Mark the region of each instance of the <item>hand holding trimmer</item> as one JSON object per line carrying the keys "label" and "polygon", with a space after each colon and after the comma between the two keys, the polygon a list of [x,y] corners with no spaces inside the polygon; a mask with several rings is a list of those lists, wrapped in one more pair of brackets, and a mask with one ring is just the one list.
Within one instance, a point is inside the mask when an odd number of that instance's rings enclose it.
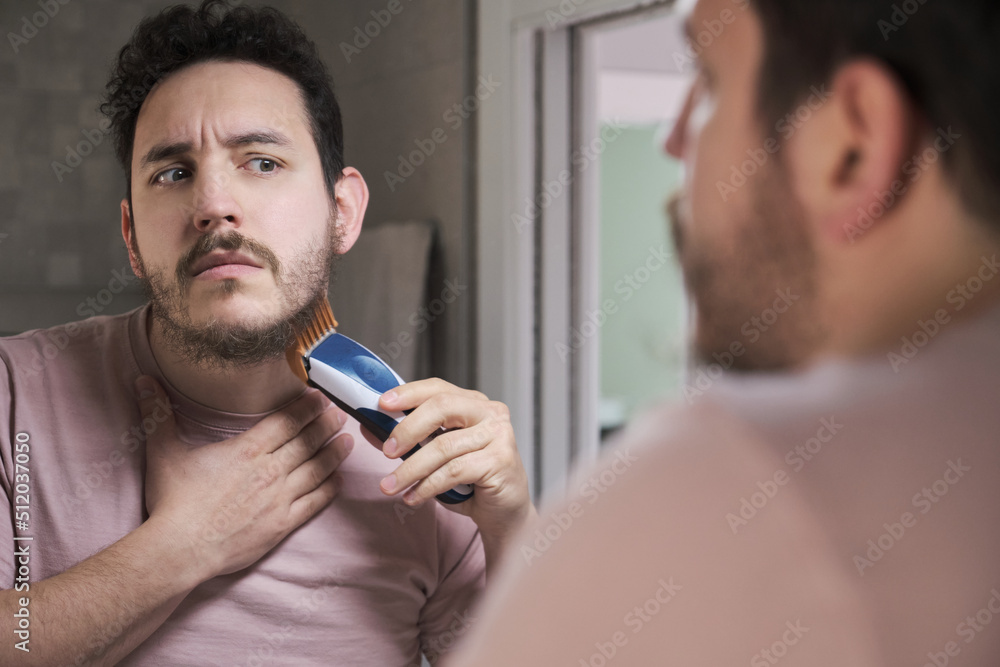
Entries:
{"label": "hand holding trimmer", "polygon": [[[294,372],[307,384],[321,391],[356,420],[383,443],[407,413],[401,412],[387,412],[379,409],[379,400],[382,394],[404,383],[392,369],[368,349],[344,335],[334,332],[337,324],[329,304],[324,300],[317,308],[312,322],[306,331],[298,337],[298,345],[288,350],[288,361]],[[473,485],[463,484],[437,496],[440,501],[449,504],[461,503],[473,496]],[[420,444],[402,456],[404,460],[420,449]],[[436,436],[432,435],[421,444],[426,444]]]}

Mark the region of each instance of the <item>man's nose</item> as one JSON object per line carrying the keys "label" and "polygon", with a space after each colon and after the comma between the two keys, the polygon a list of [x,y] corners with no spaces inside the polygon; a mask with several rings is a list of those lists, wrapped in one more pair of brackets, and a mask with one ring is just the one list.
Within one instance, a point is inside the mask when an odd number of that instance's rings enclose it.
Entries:
{"label": "man's nose", "polygon": [[242,224],[244,216],[242,209],[232,191],[232,178],[227,173],[203,173],[198,176],[199,180],[195,190],[195,198],[192,214],[192,222],[199,232],[207,233],[226,226],[238,227]]}
{"label": "man's nose", "polygon": [[695,89],[693,84],[689,89],[686,99],[680,114],[675,122],[671,131],[667,137],[664,147],[665,152],[676,159],[682,159],[684,154],[686,137],[689,119],[694,105]]}

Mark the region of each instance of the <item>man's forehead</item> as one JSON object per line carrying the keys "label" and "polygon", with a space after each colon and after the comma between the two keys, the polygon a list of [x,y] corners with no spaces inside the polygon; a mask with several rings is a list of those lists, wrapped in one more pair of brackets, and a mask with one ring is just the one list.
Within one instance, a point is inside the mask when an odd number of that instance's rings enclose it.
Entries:
{"label": "man's forehead", "polygon": [[199,143],[209,132],[222,136],[231,136],[252,129],[267,128],[296,142],[311,137],[308,118],[300,89],[294,81],[279,72],[250,63],[240,62],[207,62],[193,65],[171,74],[157,84],[146,98],[138,117],[135,140],[136,150],[143,144],[166,141]]}

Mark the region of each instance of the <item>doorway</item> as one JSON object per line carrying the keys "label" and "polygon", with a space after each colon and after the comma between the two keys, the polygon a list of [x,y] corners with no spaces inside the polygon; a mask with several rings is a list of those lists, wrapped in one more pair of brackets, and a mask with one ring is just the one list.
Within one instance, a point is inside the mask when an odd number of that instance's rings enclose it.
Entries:
{"label": "doorway", "polygon": [[478,202],[479,289],[478,384],[486,393],[508,403],[535,499],[564,491],[570,468],[595,460],[608,437],[651,401],[679,395],[686,359],[685,300],[663,210],[667,196],[681,183],[681,168],[661,150],[666,131],[680,111],[692,74],[680,16],[671,2],[638,3],[633,0],[492,0],[480,3],[480,72],[500,72],[508,86],[495,103],[483,108],[479,119]]}

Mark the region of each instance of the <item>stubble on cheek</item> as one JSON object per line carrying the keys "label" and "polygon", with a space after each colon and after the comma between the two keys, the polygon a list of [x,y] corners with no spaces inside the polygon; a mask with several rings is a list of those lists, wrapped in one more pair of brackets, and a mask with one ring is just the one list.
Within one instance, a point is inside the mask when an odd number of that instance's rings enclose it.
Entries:
{"label": "stubble on cheek", "polygon": [[[695,304],[697,314],[693,342],[693,355],[702,364],[714,363],[719,357],[732,359],[733,370],[772,370],[792,368],[808,361],[821,345],[823,333],[816,311],[817,273],[815,248],[808,232],[802,207],[792,193],[781,167],[773,165],[759,173],[749,197],[749,205],[741,210],[734,206],[727,208],[728,220],[689,220],[684,217],[688,208],[681,199],[672,199],[668,207],[672,230],[678,249],[687,289]],[[691,225],[704,224],[713,234],[698,233]],[[732,356],[733,349],[741,350],[743,354]]]}
{"label": "stubble on cheek", "polygon": [[[283,264],[269,248],[238,233],[203,238],[179,260],[174,272],[152,270],[143,263],[140,253],[134,253],[145,277],[142,282],[153,309],[153,316],[161,325],[166,343],[192,364],[215,367],[251,366],[283,357],[286,349],[308,324],[319,300],[325,298],[331,272],[341,238],[332,218],[325,243],[304,243],[291,254],[289,261]],[[250,313],[239,323],[225,323],[213,319],[206,323],[193,323],[190,313],[190,294],[193,283],[190,268],[194,262],[215,249],[249,252],[271,270],[276,285],[268,295],[250,301],[250,306],[257,306],[258,313]],[[247,289],[240,280],[224,280],[215,287],[224,297]]]}

